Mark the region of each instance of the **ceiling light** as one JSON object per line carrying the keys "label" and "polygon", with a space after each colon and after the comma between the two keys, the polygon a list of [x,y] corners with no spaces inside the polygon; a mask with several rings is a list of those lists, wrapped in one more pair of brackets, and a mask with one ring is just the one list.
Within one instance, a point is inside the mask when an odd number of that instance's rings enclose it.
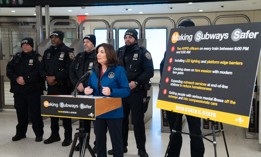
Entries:
{"label": "ceiling light", "polygon": [[139,11],[139,14],[143,14],[142,10],[140,13]]}
{"label": "ceiling light", "polygon": [[72,10],[68,10],[68,12],[72,12]]}
{"label": "ceiling light", "polygon": [[14,13],[17,11],[13,10],[10,12]]}
{"label": "ceiling light", "polygon": [[189,5],[194,4],[192,2],[188,2]]}
{"label": "ceiling light", "polygon": [[36,16],[36,13],[32,14],[35,16]]}
{"label": "ceiling light", "polygon": [[203,10],[202,9],[198,9],[199,12],[203,12]]}
{"label": "ceiling light", "polygon": [[85,15],[89,15],[89,13],[84,13]]}

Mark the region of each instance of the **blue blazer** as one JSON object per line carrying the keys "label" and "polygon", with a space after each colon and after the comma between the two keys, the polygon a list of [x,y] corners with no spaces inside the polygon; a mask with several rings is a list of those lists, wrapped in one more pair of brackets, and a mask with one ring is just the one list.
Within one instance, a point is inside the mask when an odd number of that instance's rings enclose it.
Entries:
{"label": "blue blazer", "polygon": [[[127,79],[126,72],[123,67],[119,66],[114,66],[116,67],[109,67],[106,72],[105,72],[101,78],[99,78],[100,73],[100,69],[97,67],[93,67],[91,76],[90,77],[88,81],[88,86],[89,86],[93,89],[93,93],[91,93],[95,96],[104,96],[102,93],[102,87],[109,87],[112,93],[108,96],[111,97],[117,97],[124,98],[128,96],[129,96],[130,92],[129,84]],[[121,106],[120,108],[113,110],[109,112],[96,117],[97,118],[106,119],[119,118],[123,118],[123,107]]]}

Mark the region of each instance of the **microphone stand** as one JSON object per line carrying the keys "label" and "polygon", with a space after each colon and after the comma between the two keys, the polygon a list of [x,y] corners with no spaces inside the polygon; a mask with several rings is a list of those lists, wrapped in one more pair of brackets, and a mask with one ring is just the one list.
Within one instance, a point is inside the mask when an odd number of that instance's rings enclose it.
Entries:
{"label": "microphone stand", "polygon": [[74,88],[73,92],[73,96],[76,97],[78,94],[77,88],[78,86],[82,81],[86,79],[90,76],[90,72],[89,71],[85,73],[77,82]]}
{"label": "microphone stand", "polygon": [[[84,157],[85,155],[85,149],[87,148],[89,151],[92,157],[96,157],[94,152],[89,143],[89,141],[87,142],[90,133],[88,133],[84,132],[84,130],[82,120],[79,120],[80,125],[78,126],[80,127],[75,130],[79,130],[77,131],[79,132],[75,133],[73,141],[70,152],[69,157],[73,157],[73,155],[75,148],[77,140],[79,139],[80,144],[79,145],[79,157]],[[77,82],[74,88],[74,89],[73,93],[72,93],[74,97],[76,97],[78,93],[77,88],[80,83],[84,80],[88,78],[90,76],[90,72],[86,72]]]}

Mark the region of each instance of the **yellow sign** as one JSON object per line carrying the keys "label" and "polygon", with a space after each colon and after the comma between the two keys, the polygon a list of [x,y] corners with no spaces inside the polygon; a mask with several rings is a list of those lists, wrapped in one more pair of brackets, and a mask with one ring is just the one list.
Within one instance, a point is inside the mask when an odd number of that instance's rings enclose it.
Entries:
{"label": "yellow sign", "polygon": [[176,103],[160,100],[158,100],[157,103],[157,107],[162,109],[183,114],[201,118],[207,119],[215,121],[224,122],[228,124],[229,124],[246,128],[248,128],[249,117],[236,114],[235,114],[224,112],[213,110],[208,109],[204,108],[195,107],[188,105]]}

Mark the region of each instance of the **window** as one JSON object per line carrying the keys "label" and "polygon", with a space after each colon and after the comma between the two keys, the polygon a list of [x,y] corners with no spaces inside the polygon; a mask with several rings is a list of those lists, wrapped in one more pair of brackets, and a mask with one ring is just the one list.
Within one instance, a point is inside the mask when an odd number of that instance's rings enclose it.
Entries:
{"label": "window", "polygon": [[[164,56],[165,50],[166,52],[167,38],[167,29],[165,28],[147,28],[145,29],[146,37],[146,46],[147,50],[151,53],[153,61],[154,67],[154,69],[159,69],[160,67],[160,63]],[[101,43],[106,42],[107,44],[107,30],[105,29],[96,29],[95,28],[94,33],[96,36],[96,41],[97,45]],[[127,30],[127,29],[120,28],[119,30],[118,28],[118,34],[119,34],[117,39],[119,40],[118,43],[119,46],[117,47],[121,47],[125,45],[124,40],[124,35]],[[115,38],[115,29],[113,33],[114,35],[114,40]],[[137,32],[139,33],[139,30],[137,29],[136,28]],[[139,38],[139,34],[138,34],[138,38]],[[115,44],[114,47],[116,47]],[[114,44],[116,43],[115,41]]]}
{"label": "window", "polygon": [[[96,46],[102,43],[108,43],[107,38],[107,29],[94,29],[94,34],[96,37]],[[115,38],[115,30],[114,28],[113,32],[114,40]]]}
{"label": "window", "polygon": [[167,36],[167,29],[165,28],[155,28],[151,29],[145,29],[146,40],[147,50],[151,53],[153,61],[154,67],[154,69],[160,69],[160,64],[164,56],[165,50],[166,52]]}

